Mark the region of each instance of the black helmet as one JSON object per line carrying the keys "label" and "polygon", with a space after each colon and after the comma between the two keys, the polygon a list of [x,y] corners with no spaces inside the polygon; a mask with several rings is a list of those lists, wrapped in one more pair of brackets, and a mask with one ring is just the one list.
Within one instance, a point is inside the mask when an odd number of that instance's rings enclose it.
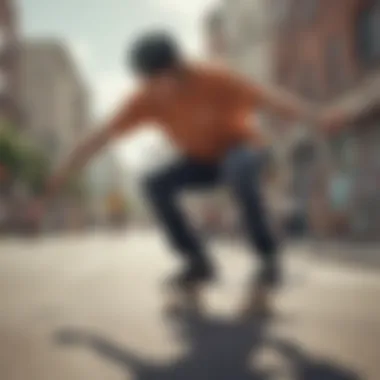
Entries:
{"label": "black helmet", "polygon": [[133,70],[139,74],[147,77],[155,75],[163,71],[176,67],[180,59],[180,53],[176,41],[168,33],[160,32],[153,32],[140,37],[134,44],[129,59],[131,62]]}

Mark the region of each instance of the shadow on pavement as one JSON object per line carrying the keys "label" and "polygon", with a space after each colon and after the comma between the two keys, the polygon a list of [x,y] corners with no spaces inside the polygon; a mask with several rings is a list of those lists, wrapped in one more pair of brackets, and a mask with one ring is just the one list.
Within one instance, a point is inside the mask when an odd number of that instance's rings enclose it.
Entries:
{"label": "shadow on pavement", "polygon": [[[132,372],[135,380],[264,380],[288,379],[297,380],[360,380],[359,376],[350,371],[339,367],[330,362],[311,357],[300,347],[287,341],[281,340],[270,340],[265,338],[266,326],[266,321],[244,322],[212,317],[197,317],[183,314],[177,316],[171,320],[173,328],[179,332],[179,339],[188,345],[189,349],[184,356],[171,363],[155,363],[147,360],[93,332],[79,329],[65,328],[57,332],[55,339],[58,344],[68,346],[77,346],[89,349],[97,353],[100,357],[117,365],[128,374]],[[276,365],[262,370],[255,363],[255,358],[265,346],[270,348],[286,362],[286,373]]]}

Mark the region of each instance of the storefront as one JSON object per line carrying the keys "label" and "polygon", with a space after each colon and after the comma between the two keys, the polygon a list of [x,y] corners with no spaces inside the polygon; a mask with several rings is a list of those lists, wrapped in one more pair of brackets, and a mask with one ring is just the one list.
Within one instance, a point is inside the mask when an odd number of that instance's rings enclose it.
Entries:
{"label": "storefront", "polygon": [[358,143],[353,129],[352,131],[346,131],[333,138],[329,143],[331,157],[330,157],[326,180],[326,199],[328,208],[326,217],[326,221],[328,225],[328,236],[333,237],[346,238],[352,234],[352,220],[354,213],[354,196],[355,180],[357,169]]}
{"label": "storefront", "polygon": [[297,215],[293,215],[296,221],[297,229],[297,234],[308,234],[312,233],[313,227],[313,217],[312,212],[313,205],[316,200],[314,194],[313,187],[315,189],[317,177],[316,173],[317,169],[317,157],[318,151],[316,146],[312,141],[308,140],[299,143],[293,150],[291,159],[293,171],[292,180],[292,197],[296,205]]}
{"label": "storefront", "polygon": [[358,238],[369,239],[380,239],[380,115],[368,121],[366,125],[357,132],[358,147],[358,151],[356,167],[356,174],[354,192],[354,201],[355,215],[352,221],[353,231]]}
{"label": "storefront", "polygon": [[327,181],[327,190],[329,209],[330,235],[337,237],[343,235],[351,238],[363,240],[375,240],[380,239],[380,114],[373,114],[365,120],[360,121],[349,130],[343,131],[330,142],[332,156],[331,167]]}

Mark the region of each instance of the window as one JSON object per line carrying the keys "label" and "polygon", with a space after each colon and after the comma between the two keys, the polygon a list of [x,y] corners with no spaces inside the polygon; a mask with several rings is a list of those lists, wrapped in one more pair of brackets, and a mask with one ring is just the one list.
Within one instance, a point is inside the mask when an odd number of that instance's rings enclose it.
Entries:
{"label": "window", "polygon": [[316,81],[314,64],[310,63],[306,63],[303,67],[300,68],[299,72],[299,76],[297,82],[297,89],[299,93],[309,99],[315,98],[317,94]]}
{"label": "window", "polygon": [[7,44],[7,39],[6,34],[4,30],[0,29],[0,51],[3,51]]}
{"label": "window", "polygon": [[374,6],[372,18],[372,25],[371,23],[372,34],[373,46],[376,57],[380,57],[380,0],[378,0]]}
{"label": "window", "polygon": [[364,64],[369,65],[375,61],[380,59],[380,1],[377,1],[376,3],[360,12],[357,19],[356,26],[356,49],[359,60]]}
{"label": "window", "polygon": [[275,9],[274,13],[275,17],[274,24],[279,26],[284,24],[287,20],[289,13],[289,1],[287,0],[273,0],[273,6]]}
{"label": "window", "polygon": [[357,20],[356,33],[356,40],[357,52],[361,61],[365,61],[366,62],[371,59],[371,26],[370,28],[371,22],[371,14],[368,9],[360,13]]}
{"label": "window", "polygon": [[316,157],[317,152],[315,146],[310,142],[301,142],[295,149],[293,153],[293,164],[299,167],[309,166],[308,165],[313,162]]}
{"label": "window", "polygon": [[344,60],[344,45],[343,40],[338,37],[330,37],[329,41],[328,39],[325,55],[326,65],[326,71],[327,81],[329,86],[334,89],[340,89],[344,86],[346,79],[346,66]]}
{"label": "window", "polygon": [[319,4],[319,0],[300,0],[297,4],[298,8],[299,6],[300,16],[301,20],[307,22],[312,22],[315,20],[317,13]]}
{"label": "window", "polygon": [[331,147],[335,161],[342,171],[347,172],[352,172],[356,164],[357,158],[357,151],[358,147],[355,138],[351,135],[351,131],[346,133],[343,133],[331,141]]}
{"label": "window", "polygon": [[222,30],[220,31],[220,35],[223,37],[226,50],[226,54],[227,53],[233,54],[239,51],[238,41],[239,43],[239,26],[236,14],[234,15],[225,19]]}
{"label": "window", "polygon": [[234,18],[233,42],[237,51],[241,52],[245,50],[260,39],[260,37],[262,30],[262,17],[258,17],[261,15],[254,9],[254,3],[240,3]]}
{"label": "window", "polygon": [[4,73],[1,69],[0,72],[0,94],[4,94],[7,90],[8,84],[8,79],[6,73]]}

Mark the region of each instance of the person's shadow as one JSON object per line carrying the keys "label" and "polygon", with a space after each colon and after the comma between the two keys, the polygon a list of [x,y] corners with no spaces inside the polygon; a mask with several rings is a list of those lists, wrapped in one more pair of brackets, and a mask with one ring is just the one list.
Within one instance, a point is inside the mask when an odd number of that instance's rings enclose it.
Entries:
{"label": "person's shadow", "polygon": [[55,336],[56,342],[60,344],[81,346],[92,350],[104,359],[112,362],[117,365],[128,374],[132,372],[135,380],[260,380],[276,380],[279,375],[283,376],[276,367],[260,369],[255,365],[255,356],[265,345],[272,349],[288,362],[292,376],[288,379],[301,380],[361,380],[358,376],[351,371],[340,368],[332,363],[310,357],[301,348],[286,341],[265,339],[267,322],[263,320],[245,322],[212,317],[194,316],[183,314],[177,315],[173,322],[173,327],[177,327],[181,340],[188,344],[189,349],[184,356],[168,364],[154,363],[136,355],[132,352],[113,343],[106,338],[90,331],[67,328],[59,330]]}

